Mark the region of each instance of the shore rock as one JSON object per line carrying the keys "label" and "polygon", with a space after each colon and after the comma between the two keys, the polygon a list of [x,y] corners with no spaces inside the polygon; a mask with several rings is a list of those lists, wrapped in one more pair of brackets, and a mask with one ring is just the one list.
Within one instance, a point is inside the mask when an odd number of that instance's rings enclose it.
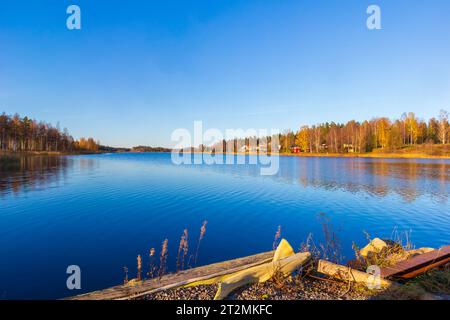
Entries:
{"label": "shore rock", "polygon": [[360,250],[360,255],[366,258],[371,254],[376,254],[380,253],[383,249],[388,247],[387,243],[384,241],[378,238],[374,238],[369,244]]}

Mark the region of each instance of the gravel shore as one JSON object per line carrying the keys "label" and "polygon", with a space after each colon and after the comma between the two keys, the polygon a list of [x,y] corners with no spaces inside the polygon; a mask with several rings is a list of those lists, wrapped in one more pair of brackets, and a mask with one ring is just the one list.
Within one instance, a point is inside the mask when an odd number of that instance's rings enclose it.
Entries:
{"label": "gravel shore", "polygon": [[[349,288],[348,284],[315,279],[308,277],[300,277],[298,276],[280,281],[270,280],[264,283],[260,283],[249,285],[239,289],[230,295],[229,300],[367,300],[369,297],[365,294],[351,287]],[[172,289],[145,296],[144,299],[151,300],[212,300],[217,290],[217,285],[202,285],[194,287]]]}

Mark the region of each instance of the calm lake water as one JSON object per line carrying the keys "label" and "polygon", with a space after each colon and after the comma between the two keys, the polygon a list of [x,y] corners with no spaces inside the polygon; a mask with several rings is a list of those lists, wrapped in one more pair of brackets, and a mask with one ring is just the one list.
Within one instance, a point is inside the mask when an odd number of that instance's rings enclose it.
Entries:
{"label": "calm lake water", "polygon": [[[261,176],[256,165],[173,165],[169,154],[113,154],[103,155],[63,157],[36,157],[22,160],[21,169],[0,173],[0,299],[31,298],[59,298],[120,284],[124,277],[123,267],[127,265],[131,278],[136,274],[136,255],[142,254],[144,271],[147,271],[149,249],[154,246],[159,252],[163,239],[169,239],[169,270],[175,270],[179,239],[184,229],[188,228],[190,252],[194,253],[202,221],[208,220],[206,234],[199,249],[198,264],[200,265],[271,250],[277,226],[282,225],[282,234],[297,250],[311,232],[316,243],[323,241],[322,223],[324,214],[341,241],[344,259],[352,259],[352,240],[361,246],[366,244],[364,230],[373,236],[390,237],[394,231],[411,231],[411,240],[417,246],[438,246],[450,243],[450,160],[408,160],[280,157],[280,172],[274,176]],[[82,290],[70,291],[66,288],[67,265],[80,265]]]}

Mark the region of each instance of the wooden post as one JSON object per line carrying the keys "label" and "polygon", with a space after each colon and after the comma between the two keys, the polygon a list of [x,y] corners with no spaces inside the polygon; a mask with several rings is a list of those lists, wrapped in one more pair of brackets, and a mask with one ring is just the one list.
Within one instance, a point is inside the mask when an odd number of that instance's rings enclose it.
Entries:
{"label": "wooden post", "polygon": [[[356,270],[349,267],[344,266],[335,264],[324,260],[319,260],[317,271],[320,273],[339,279],[345,281],[350,281],[362,284],[368,287],[376,284],[380,284],[380,289],[385,289],[395,284],[388,280],[381,278],[381,275],[374,279],[375,276],[368,273]],[[377,281],[377,283],[374,282]]]}

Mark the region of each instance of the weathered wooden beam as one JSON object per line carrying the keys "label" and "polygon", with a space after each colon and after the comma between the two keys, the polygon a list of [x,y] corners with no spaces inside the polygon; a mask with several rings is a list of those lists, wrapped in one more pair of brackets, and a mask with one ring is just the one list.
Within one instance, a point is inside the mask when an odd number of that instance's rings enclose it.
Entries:
{"label": "weathered wooden beam", "polygon": [[392,286],[394,284],[390,281],[380,277],[375,280],[380,282],[375,283],[374,276],[368,273],[353,269],[349,267],[332,263],[328,261],[323,260],[319,260],[317,271],[325,275],[344,281],[349,281],[362,284],[366,286],[379,284],[381,288],[387,288]]}
{"label": "weathered wooden beam", "polygon": [[394,277],[398,278],[409,279],[417,276],[427,271],[439,266],[450,262],[450,246],[446,246],[436,250],[416,256],[412,258],[398,263],[394,265],[389,267],[381,268],[381,275],[383,278]]}
{"label": "weathered wooden beam", "polygon": [[102,290],[96,291],[67,298],[69,300],[123,300],[130,299],[161,291],[186,285],[195,282],[203,281],[212,278],[233,273],[269,262],[273,260],[274,251],[271,251],[250,256],[227,261],[190,269],[173,274],[170,274],[157,278],[146,280],[136,286],[122,285],[117,286]]}
{"label": "weathered wooden beam", "polygon": [[233,274],[219,282],[219,288],[214,299],[220,300],[225,298],[234,290],[248,284],[261,283],[271,279],[274,275],[278,273],[284,276],[289,275],[301,267],[310,259],[311,255],[309,252],[302,252],[283,258],[279,260],[273,261],[246,269],[240,272]]}

